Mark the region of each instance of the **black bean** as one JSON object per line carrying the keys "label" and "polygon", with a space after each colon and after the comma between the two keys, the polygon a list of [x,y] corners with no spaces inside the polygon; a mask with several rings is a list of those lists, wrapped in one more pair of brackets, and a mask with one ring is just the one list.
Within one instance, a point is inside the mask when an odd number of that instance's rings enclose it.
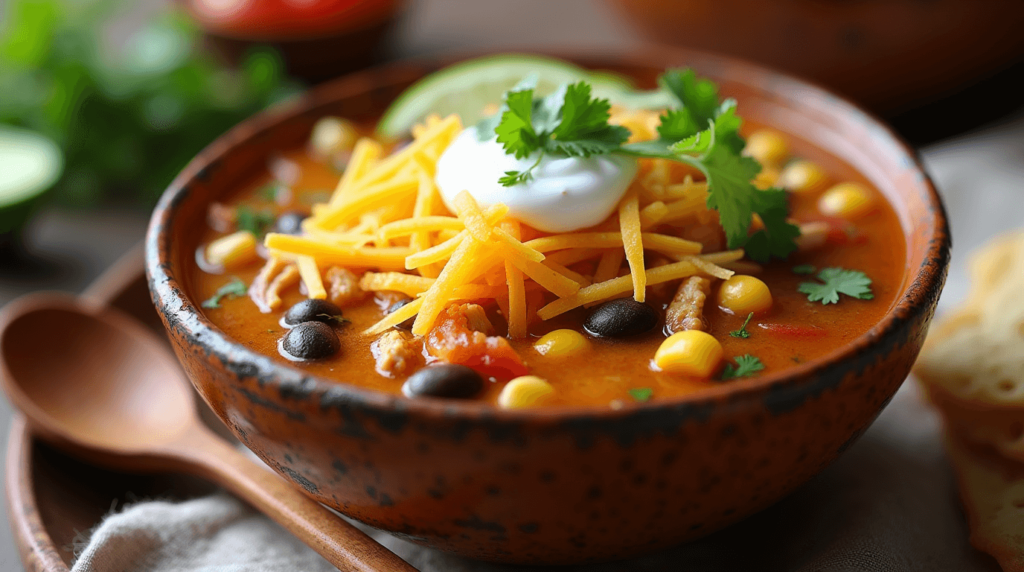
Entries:
{"label": "black bean", "polygon": [[436,364],[419,370],[407,379],[402,389],[405,395],[411,397],[423,396],[453,398],[472,398],[482,390],[484,381],[482,377],[474,369],[458,364]]}
{"label": "black bean", "polygon": [[341,322],[342,311],[338,306],[326,300],[318,299],[307,299],[294,305],[284,314],[282,322],[287,327],[293,327],[304,322],[321,322],[331,325]]}
{"label": "black bean", "polygon": [[289,330],[282,339],[281,346],[282,351],[294,358],[308,360],[322,359],[336,354],[340,349],[340,342],[337,335],[331,327],[321,322],[312,321],[298,324]]}
{"label": "black bean", "polygon": [[[397,311],[413,300],[409,299],[403,299],[392,304],[387,310],[387,314],[389,315]],[[395,326],[398,328],[405,330],[411,330],[416,317],[412,317]]]}
{"label": "black bean", "polygon": [[648,305],[638,302],[631,298],[623,298],[606,302],[594,308],[587,317],[584,323],[585,330],[596,337],[618,338],[633,336],[647,332],[654,328],[659,320],[658,312]]}
{"label": "black bean", "polygon": [[304,213],[295,211],[290,211],[281,214],[277,219],[274,227],[276,232],[285,234],[296,235],[302,233],[301,225],[302,221],[306,219],[308,215]]}

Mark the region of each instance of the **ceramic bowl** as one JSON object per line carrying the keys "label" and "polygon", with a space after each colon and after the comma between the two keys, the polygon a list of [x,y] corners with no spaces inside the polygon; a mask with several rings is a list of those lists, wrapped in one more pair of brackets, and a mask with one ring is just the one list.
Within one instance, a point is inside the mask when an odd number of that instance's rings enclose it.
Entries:
{"label": "ceramic bowl", "polygon": [[729,382],[683,398],[623,407],[505,411],[481,403],[409,399],[310,376],[276,359],[255,353],[217,329],[203,314],[189,290],[200,228],[209,202],[226,197],[277,150],[305,142],[316,119],[327,114],[371,119],[409,84],[439,66],[438,62],[402,63],[346,76],[285,106],[254,117],[227,133],[197,156],[167,190],[153,215],[146,242],[147,269],[153,300],[187,374],[205,400],[238,438],[284,477],[321,502],[357,520],[415,542],[478,559],[525,563],[575,563],[624,557],[706,535],[774,503],[828,465],[869,426],[906,377],[923,341],[948,268],[950,241],[942,204],[914,155],[890,130],[851,104],[804,82],[734,59],[675,49],[646,52],[627,57],[575,59],[582,65],[626,73],[648,87],[665,67],[689,65],[720,83],[724,95],[736,97],[745,116],[756,122],[799,136],[854,165],[888,197],[900,217],[908,253],[902,290],[890,312],[872,329],[839,351],[778,374]]}

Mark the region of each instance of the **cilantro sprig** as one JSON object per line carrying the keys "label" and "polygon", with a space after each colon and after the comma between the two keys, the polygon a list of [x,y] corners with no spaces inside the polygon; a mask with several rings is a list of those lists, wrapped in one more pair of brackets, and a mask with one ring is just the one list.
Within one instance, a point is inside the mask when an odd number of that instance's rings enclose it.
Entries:
{"label": "cilantro sprig", "polygon": [[754,314],[752,311],[748,315],[739,330],[730,331],[729,334],[732,337],[745,339],[750,337],[750,332],[746,329]]}
{"label": "cilantro sprig", "polygon": [[720,379],[723,381],[745,377],[750,377],[766,368],[759,358],[749,354],[734,357],[735,365],[727,362],[725,367],[722,372]]}
{"label": "cilantro sprig", "polygon": [[817,274],[817,278],[824,283],[814,282],[803,282],[798,287],[799,292],[807,294],[810,302],[820,301],[823,305],[834,304],[840,302],[840,294],[844,294],[850,297],[863,300],[873,299],[874,295],[871,289],[872,281],[864,272],[834,267],[824,269]]}
{"label": "cilantro sprig", "polygon": [[209,309],[213,309],[220,308],[220,303],[222,299],[226,297],[230,299],[243,296],[247,293],[247,288],[244,282],[237,277],[233,277],[231,281],[222,286],[208,299],[202,302],[201,307]]}
{"label": "cilantro sprig", "polygon": [[608,124],[610,104],[608,100],[592,98],[590,84],[582,82],[566,85],[545,98],[534,99],[534,89],[530,87],[508,92],[501,120],[494,129],[498,142],[502,144],[506,152],[520,159],[537,154],[535,162],[524,171],[509,171],[499,180],[503,186],[513,186],[530,180],[535,169],[546,154],[588,157],[595,154],[605,154],[617,150],[629,138],[629,129]]}
{"label": "cilantro sprig", "polygon": [[[485,137],[495,134],[507,153],[521,159],[536,155],[534,162],[523,171],[508,171],[499,180],[503,186],[513,186],[529,181],[544,156],[551,155],[581,157],[614,153],[642,158],[664,158],[688,164],[703,172],[708,182],[707,207],[717,211],[730,248],[744,248],[749,259],[765,263],[772,257],[785,258],[795,250],[799,229],[788,221],[787,193],[779,189],[760,190],[752,182],[762,168],[757,161],[741,154],[746,143],[738,133],[743,120],[736,114],[736,101],[720,101],[717,85],[710,81],[698,78],[692,70],[668,70],[658,81],[679,102],[679,107],[665,111],[660,118],[657,140],[626,144],[630,132],[626,127],[608,124],[610,104],[608,100],[592,97],[590,86],[584,82],[566,85],[545,98],[534,98],[533,82],[526,80],[508,92],[497,120],[488,117],[478,125],[479,135]],[[761,226],[751,233],[755,214],[761,220]]]}

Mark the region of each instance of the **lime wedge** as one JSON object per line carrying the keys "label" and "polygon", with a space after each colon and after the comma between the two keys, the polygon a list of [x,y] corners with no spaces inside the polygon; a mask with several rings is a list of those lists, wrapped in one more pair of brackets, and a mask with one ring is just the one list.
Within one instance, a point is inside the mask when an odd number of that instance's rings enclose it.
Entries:
{"label": "lime wedge", "polygon": [[381,118],[377,130],[381,135],[396,138],[406,134],[415,123],[433,112],[443,116],[458,112],[464,125],[471,125],[483,118],[485,106],[500,102],[504,93],[532,73],[538,78],[535,94],[544,95],[552,92],[563,83],[574,82],[587,77],[586,70],[559,59],[527,54],[502,54],[472,59],[452,65],[427,76],[412,85],[397,98]]}
{"label": "lime wedge", "polygon": [[54,142],[36,133],[7,126],[0,126],[0,234],[17,230],[27,218],[36,200],[56,182],[60,175],[63,163],[62,154]]}

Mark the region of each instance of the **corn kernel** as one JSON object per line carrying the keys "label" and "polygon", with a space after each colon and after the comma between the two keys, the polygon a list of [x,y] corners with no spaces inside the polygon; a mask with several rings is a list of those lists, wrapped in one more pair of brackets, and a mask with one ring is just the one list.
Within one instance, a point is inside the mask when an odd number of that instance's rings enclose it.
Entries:
{"label": "corn kernel", "polygon": [[761,190],[766,190],[778,184],[780,174],[779,170],[772,167],[764,167],[755,177],[753,181],[754,186]]}
{"label": "corn kernel", "polygon": [[241,266],[258,258],[256,237],[250,232],[246,231],[239,231],[215,240],[208,245],[205,250],[206,263],[228,269]]}
{"label": "corn kernel", "polygon": [[763,166],[779,165],[785,161],[789,154],[788,142],[780,133],[769,130],[760,130],[753,133],[748,137],[744,153],[761,162]]}
{"label": "corn kernel", "polygon": [[723,354],[723,348],[716,338],[705,332],[698,330],[688,330],[674,333],[662,343],[655,354],[654,363],[661,371],[678,374],[707,378],[714,374],[722,360]]}
{"label": "corn kernel", "polygon": [[874,205],[874,198],[869,190],[856,183],[842,183],[832,187],[823,193],[818,202],[819,209],[823,214],[851,219],[860,217],[871,211]]}
{"label": "corn kernel", "polygon": [[498,403],[500,407],[512,409],[529,407],[540,404],[544,399],[554,393],[554,388],[545,380],[536,376],[522,376],[509,381],[502,390],[498,398]]}
{"label": "corn kernel", "polygon": [[819,165],[811,161],[799,160],[791,163],[784,168],[779,179],[779,183],[785,190],[796,193],[804,193],[818,191],[826,184],[827,174]]}
{"label": "corn kernel", "polygon": [[542,355],[553,357],[563,357],[576,354],[586,349],[590,346],[590,342],[580,333],[574,330],[566,329],[559,329],[544,335],[538,341],[534,343],[534,348]]}
{"label": "corn kernel", "polygon": [[320,157],[327,157],[339,152],[349,151],[354,147],[358,134],[353,124],[347,120],[335,117],[326,117],[319,120],[314,126],[310,139],[313,152]]}
{"label": "corn kernel", "polygon": [[773,302],[770,290],[764,282],[752,276],[742,275],[735,275],[722,283],[719,290],[719,305],[737,315],[746,315],[752,312],[756,314],[764,312],[771,308]]}

